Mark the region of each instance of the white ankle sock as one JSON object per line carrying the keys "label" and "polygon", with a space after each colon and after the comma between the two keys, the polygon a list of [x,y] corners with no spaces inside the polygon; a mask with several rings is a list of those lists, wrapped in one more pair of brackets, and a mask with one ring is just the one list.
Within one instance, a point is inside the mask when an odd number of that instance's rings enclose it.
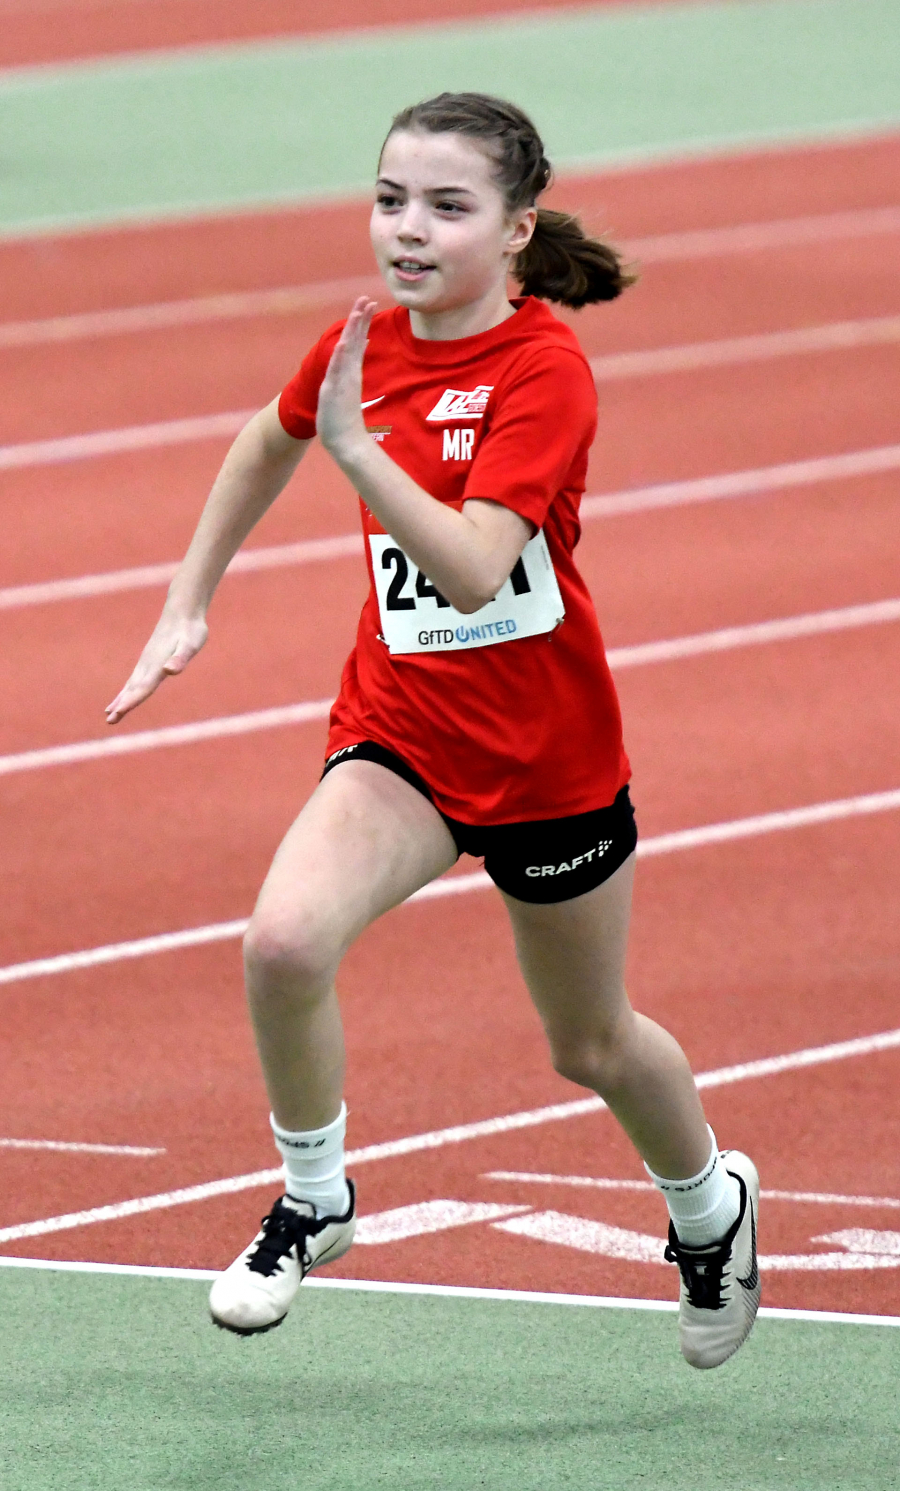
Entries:
{"label": "white ankle sock", "polygon": [[339,1115],[330,1125],[311,1131],[290,1131],[282,1129],[271,1114],[270,1121],[277,1147],[283,1158],[286,1196],[288,1202],[307,1202],[313,1205],[317,1216],[341,1216],[347,1211],[349,1196],[344,1173],[344,1139],[347,1111],[343,1102]]}
{"label": "white ankle sock", "polygon": [[695,1176],[682,1179],[668,1179],[657,1175],[645,1165],[648,1174],[664,1196],[679,1241],[689,1247],[700,1247],[719,1241],[737,1218],[740,1210],[740,1188],[737,1179],[728,1173],[721,1158],[713,1131],[709,1129],[712,1146],[710,1157],[705,1167]]}

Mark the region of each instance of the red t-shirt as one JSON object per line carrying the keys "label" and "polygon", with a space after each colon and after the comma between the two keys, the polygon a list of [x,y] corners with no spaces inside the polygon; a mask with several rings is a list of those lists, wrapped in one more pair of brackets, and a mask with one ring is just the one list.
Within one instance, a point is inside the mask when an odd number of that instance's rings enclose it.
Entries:
{"label": "red t-shirt", "polygon": [[[608,806],[631,775],[622,740],[620,712],[592,602],[572,556],[581,531],[577,514],[596,425],[596,393],[589,367],[573,333],[536,298],[516,300],[517,313],[489,331],[462,339],[431,341],[414,338],[406,309],[382,311],[373,318],[364,363],[363,406],[367,427],[388,455],[436,500],[458,508],[470,497],[500,502],[543,531],[566,615],[551,631],[516,637],[513,621],[477,629],[492,642],[441,651],[442,639],[472,637],[471,624],[499,611],[458,618],[438,596],[426,579],[409,568],[370,511],[361,503],[371,586],[331,718],[328,753],[368,739],[397,753],[425,779],[440,810],[466,824],[484,825],[564,817]],[[343,322],[327,330],[280,396],[279,413],[284,430],[299,440],[313,438],[319,389]],[[437,650],[398,652],[376,593],[372,546],[394,582],[394,607],[408,607],[425,640],[438,639]],[[383,605],[388,576],[380,575]]]}

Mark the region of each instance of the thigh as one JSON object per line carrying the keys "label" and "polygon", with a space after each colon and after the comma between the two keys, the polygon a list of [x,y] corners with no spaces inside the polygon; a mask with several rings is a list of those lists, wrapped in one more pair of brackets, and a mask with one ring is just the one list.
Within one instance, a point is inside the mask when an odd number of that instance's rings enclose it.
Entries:
{"label": "thigh", "polygon": [[624,973],[635,861],[633,852],[614,874],[590,892],[562,902],[543,904],[525,903],[503,892],[513,929],[519,963],[536,1008],[549,1035],[562,1040],[605,1038],[613,1031],[629,1007],[624,985]]}
{"label": "thigh", "polygon": [[288,937],[293,927],[301,938],[313,930],[340,953],[369,923],[448,869],[458,856],[452,836],[434,806],[415,788],[385,767],[368,761],[348,761],[329,772],[321,781],[280,845],[260,894],[253,920],[277,924]]}

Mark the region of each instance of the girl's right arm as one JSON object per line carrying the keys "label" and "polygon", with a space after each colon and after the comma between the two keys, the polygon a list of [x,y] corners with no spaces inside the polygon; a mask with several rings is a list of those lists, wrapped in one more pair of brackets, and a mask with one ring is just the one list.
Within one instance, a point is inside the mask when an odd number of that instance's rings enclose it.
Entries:
{"label": "girl's right arm", "polygon": [[252,418],[235,440],[215,481],[187,553],[171,583],[162,615],[129,680],[106,710],[107,722],[114,725],[153,692],[165,677],[180,673],[203,645],[207,636],[206,612],[221,576],[240,546],[288,482],[310,441],[296,440],[282,429],[276,400]]}

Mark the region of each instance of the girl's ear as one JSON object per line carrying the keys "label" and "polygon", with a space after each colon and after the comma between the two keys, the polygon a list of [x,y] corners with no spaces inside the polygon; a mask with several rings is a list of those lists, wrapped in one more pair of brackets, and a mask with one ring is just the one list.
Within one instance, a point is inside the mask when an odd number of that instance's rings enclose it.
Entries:
{"label": "girl's ear", "polygon": [[514,255],[521,253],[530,241],[533,235],[537,221],[537,209],[532,206],[518,213],[512,223],[511,228],[507,241],[507,249]]}

